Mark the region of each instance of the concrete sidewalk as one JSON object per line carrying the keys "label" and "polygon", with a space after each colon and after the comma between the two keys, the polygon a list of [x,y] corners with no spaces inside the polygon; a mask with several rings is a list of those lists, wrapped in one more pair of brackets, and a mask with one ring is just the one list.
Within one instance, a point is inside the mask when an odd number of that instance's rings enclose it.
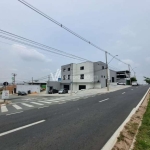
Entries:
{"label": "concrete sidewalk", "polygon": [[107,87],[99,89],[93,89],[83,90],[77,91],[72,93],[72,96],[70,93],[66,94],[40,94],[42,93],[35,95],[38,96],[58,96],[62,97],[77,96],[84,96],[98,94],[107,93],[116,91],[122,89],[127,88],[132,86],[116,85],[118,86],[110,86],[109,92],[108,90],[107,92]]}

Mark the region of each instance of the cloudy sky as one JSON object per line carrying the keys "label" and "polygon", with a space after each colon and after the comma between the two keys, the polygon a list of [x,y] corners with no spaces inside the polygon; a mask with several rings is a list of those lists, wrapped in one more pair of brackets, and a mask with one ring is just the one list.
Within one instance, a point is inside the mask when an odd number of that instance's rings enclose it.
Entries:
{"label": "cloudy sky", "polygon": [[[150,44],[149,40],[150,34],[150,16],[149,18],[150,10],[149,8],[150,4],[149,0],[96,0],[48,0],[25,0],[36,7],[48,15],[82,36],[91,41],[95,44],[115,55],[120,59],[127,63],[130,63],[136,72],[136,75],[140,82],[143,82],[143,76],[147,76],[150,77],[150,49],[149,51]],[[17,0],[0,0],[0,29],[16,34],[41,43],[60,50],[85,58],[92,61],[105,61],[105,54],[72,35],[53,23],[29,9]],[[70,63],[78,63],[79,61],[54,54],[13,42],[0,38],[0,82],[7,81],[11,82],[12,72],[17,74],[16,81],[30,81],[32,77],[36,79],[47,75],[51,72],[55,72],[62,65]],[[117,70],[128,69],[128,67],[114,59],[109,66]],[[108,57],[109,61],[112,57]]]}

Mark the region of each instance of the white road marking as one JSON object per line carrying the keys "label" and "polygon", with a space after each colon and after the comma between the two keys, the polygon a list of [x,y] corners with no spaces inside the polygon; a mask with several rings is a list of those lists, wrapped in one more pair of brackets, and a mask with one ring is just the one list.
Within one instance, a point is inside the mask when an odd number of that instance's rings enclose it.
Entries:
{"label": "white road marking", "polygon": [[100,101],[98,102],[101,102],[106,101],[110,99],[108,98]]}
{"label": "white road marking", "polygon": [[58,101],[52,100],[48,100],[46,101],[55,102],[60,102]]}
{"label": "white road marking", "polygon": [[37,108],[39,109],[47,107],[50,107],[48,106],[43,106],[45,107],[41,107]]}
{"label": "white road marking", "polygon": [[131,90],[133,90],[132,88]]}
{"label": "white road marking", "polygon": [[125,92],[121,93],[123,94],[127,93]]}
{"label": "white road marking", "polygon": [[30,102],[30,103],[38,105],[45,105],[40,103],[35,102]]}
{"label": "white road marking", "polygon": [[11,105],[17,109],[17,110],[22,109],[21,107],[15,104]]}
{"label": "white road marking", "polygon": [[51,104],[53,102],[42,101],[38,101],[40,102],[48,104]]}
{"label": "white road marking", "polygon": [[1,133],[0,132],[0,137],[14,132],[17,131],[24,129],[37,124],[44,122],[46,120],[42,120],[40,121],[26,125],[18,128],[14,129]]}
{"label": "white road marking", "polygon": [[1,112],[7,112],[8,110],[6,106],[7,105],[2,104],[1,107]]}
{"label": "white road marking", "polygon": [[34,106],[24,103],[20,103],[23,105],[29,107],[34,107]]}
{"label": "white road marking", "polygon": [[13,113],[9,114],[6,114],[6,116],[15,114],[24,112],[22,111]]}

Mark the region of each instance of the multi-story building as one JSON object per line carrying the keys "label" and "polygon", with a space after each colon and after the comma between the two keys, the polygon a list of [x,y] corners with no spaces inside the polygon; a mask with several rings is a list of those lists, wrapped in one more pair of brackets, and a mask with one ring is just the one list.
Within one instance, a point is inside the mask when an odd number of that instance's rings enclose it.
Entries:
{"label": "multi-story building", "polygon": [[[61,66],[61,88],[67,88],[67,89],[75,91],[83,89],[89,89],[98,88],[102,88],[107,86],[106,71],[106,64],[100,61],[98,62],[85,61],[87,62],[84,62],[76,64],[72,63],[67,65]],[[116,81],[116,72],[112,70],[109,69],[108,74],[109,78],[109,82],[111,83],[115,83]]]}
{"label": "multi-story building", "polygon": [[117,82],[124,83],[128,85],[130,85],[130,72],[127,70],[123,70],[125,71],[117,71]]}

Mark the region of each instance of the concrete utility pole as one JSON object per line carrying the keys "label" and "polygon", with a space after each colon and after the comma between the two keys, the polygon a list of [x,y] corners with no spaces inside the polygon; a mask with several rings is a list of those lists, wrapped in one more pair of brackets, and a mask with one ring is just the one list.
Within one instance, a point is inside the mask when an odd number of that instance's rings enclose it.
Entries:
{"label": "concrete utility pole", "polygon": [[14,81],[13,81],[15,85],[15,78],[17,75],[18,74],[12,73]]}
{"label": "concrete utility pole", "polygon": [[107,82],[107,91],[109,91],[109,81],[108,72],[108,68],[107,55],[107,51],[105,51],[106,63],[106,76],[107,80],[106,78]]}
{"label": "concrete utility pole", "polygon": [[129,72],[130,84],[131,85],[132,84],[131,81],[131,74],[130,69],[130,65],[128,63]]}

